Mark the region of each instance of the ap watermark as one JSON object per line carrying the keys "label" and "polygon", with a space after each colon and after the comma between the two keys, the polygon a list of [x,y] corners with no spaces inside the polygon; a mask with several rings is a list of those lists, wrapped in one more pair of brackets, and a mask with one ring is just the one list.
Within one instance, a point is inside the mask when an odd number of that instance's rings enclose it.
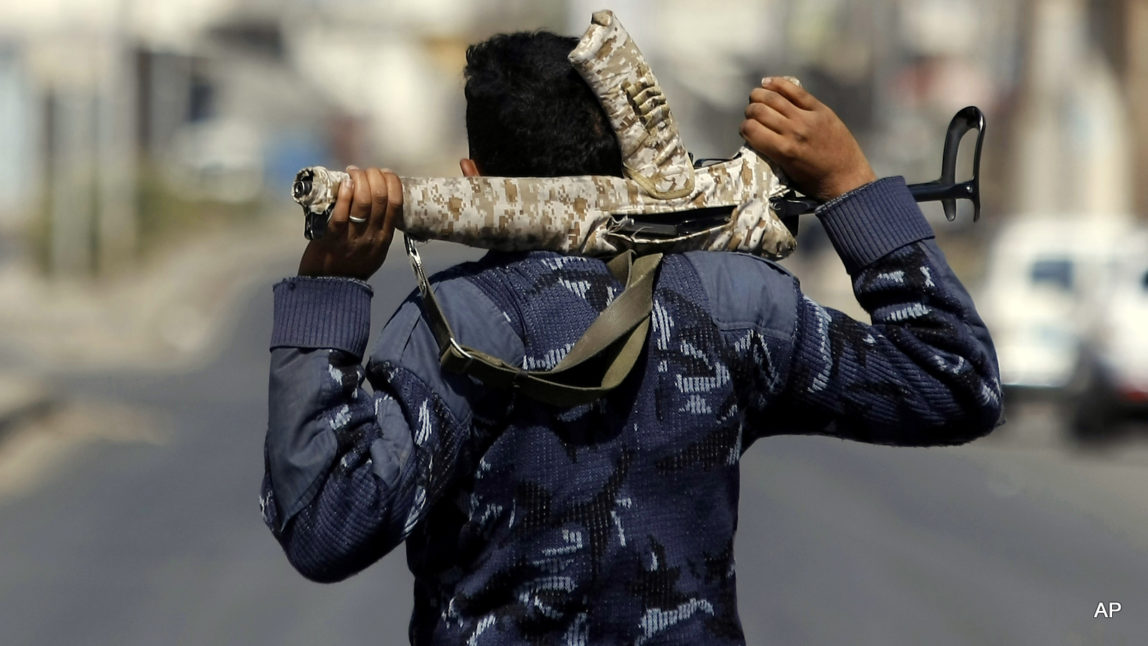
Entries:
{"label": "ap watermark", "polygon": [[1094,613],[1094,619],[1101,617],[1108,619],[1114,618],[1116,614],[1122,610],[1122,603],[1115,601],[1108,602],[1099,602]]}

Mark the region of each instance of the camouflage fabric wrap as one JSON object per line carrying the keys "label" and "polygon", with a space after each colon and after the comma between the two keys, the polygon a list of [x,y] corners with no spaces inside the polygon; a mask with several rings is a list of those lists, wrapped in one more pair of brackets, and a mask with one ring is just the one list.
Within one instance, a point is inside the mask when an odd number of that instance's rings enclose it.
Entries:
{"label": "camouflage fabric wrap", "polygon": [[[743,146],[731,160],[694,169],[661,88],[632,39],[610,11],[600,11],[570,56],[571,62],[598,96],[620,141],[626,178],[595,176],[551,178],[476,177],[472,178],[403,178],[404,207],[399,229],[416,238],[446,240],[476,247],[507,251],[543,249],[572,255],[605,256],[632,249],[640,253],[682,251],[699,249],[741,251],[773,259],[785,257],[795,249],[795,238],[771,208],[771,200],[789,189],[765,158]],[[317,166],[301,170],[291,193],[307,214],[307,237],[321,234],[339,183],[347,174]],[[729,216],[699,224],[690,214],[716,210]],[[676,227],[669,235],[656,225],[694,220],[695,226]]]}
{"label": "camouflage fabric wrap", "polygon": [[599,11],[594,14],[590,26],[568,59],[594,92],[607,115],[619,142],[626,176],[641,185],[646,193],[664,199],[684,197],[692,193],[694,181],[693,165],[681,140],[678,128],[661,87],[633,40],[610,11]]}

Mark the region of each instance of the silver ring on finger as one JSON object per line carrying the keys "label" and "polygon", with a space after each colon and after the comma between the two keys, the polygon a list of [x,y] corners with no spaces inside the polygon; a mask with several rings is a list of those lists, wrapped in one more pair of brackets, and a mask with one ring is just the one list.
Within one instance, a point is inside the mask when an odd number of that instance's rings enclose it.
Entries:
{"label": "silver ring on finger", "polygon": [[365,223],[367,222],[367,218],[363,218],[352,216],[348,216],[349,220],[356,223]]}

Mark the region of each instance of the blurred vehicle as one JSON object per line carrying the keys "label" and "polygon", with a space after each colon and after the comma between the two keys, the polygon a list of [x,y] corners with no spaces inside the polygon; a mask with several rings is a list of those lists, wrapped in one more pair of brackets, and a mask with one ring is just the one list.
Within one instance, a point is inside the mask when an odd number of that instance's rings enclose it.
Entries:
{"label": "blurred vehicle", "polygon": [[1122,243],[1133,229],[1129,218],[1073,215],[1014,216],[999,234],[990,250],[986,276],[978,300],[978,306],[992,334],[998,355],[1003,386],[1010,395],[1019,392],[1058,394],[1077,381],[1088,331],[1110,287],[1109,278],[1120,261]]}
{"label": "blurred vehicle", "polygon": [[1122,420],[1132,414],[1148,412],[1148,233],[1141,232],[1121,243],[1122,257],[1111,279],[1111,284],[1084,348],[1082,365],[1073,399],[1072,431],[1077,440],[1094,440],[1117,433]]}

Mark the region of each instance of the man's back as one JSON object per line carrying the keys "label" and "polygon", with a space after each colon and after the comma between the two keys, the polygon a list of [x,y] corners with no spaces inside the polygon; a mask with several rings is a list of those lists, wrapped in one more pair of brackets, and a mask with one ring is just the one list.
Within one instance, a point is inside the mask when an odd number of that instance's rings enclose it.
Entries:
{"label": "man's back", "polygon": [[[770,372],[768,340],[788,337],[794,320],[742,321],[737,328],[724,329],[714,318],[702,280],[689,255],[667,255],[659,271],[649,342],[633,373],[621,388],[598,402],[561,411],[514,394],[481,392],[483,413],[475,418],[472,463],[462,467],[456,502],[430,514],[425,525],[407,540],[409,560],[419,583],[414,629],[424,636],[464,642],[485,621],[525,638],[551,632],[584,631],[587,636],[653,636],[669,630],[695,644],[740,638],[733,565],[733,540],[737,514],[738,468],[751,393],[762,393]],[[453,323],[485,308],[473,302],[484,298],[499,311],[458,331],[462,341],[529,369],[551,369],[622,288],[601,261],[539,252],[515,257],[494,254],[453,271],[436,289]],[[724,268],[777,277],[775,298],[792,307],[795,295],[791,279],[775,267],[749,257],[728,255],[717,262]],[[441,551],[441,536],[458,537],[451,551]],[[381,359],[386,366],[412,361],[400,355]],[[408,329],[401,319],[418,313],[399,311],[397,329]]]}

